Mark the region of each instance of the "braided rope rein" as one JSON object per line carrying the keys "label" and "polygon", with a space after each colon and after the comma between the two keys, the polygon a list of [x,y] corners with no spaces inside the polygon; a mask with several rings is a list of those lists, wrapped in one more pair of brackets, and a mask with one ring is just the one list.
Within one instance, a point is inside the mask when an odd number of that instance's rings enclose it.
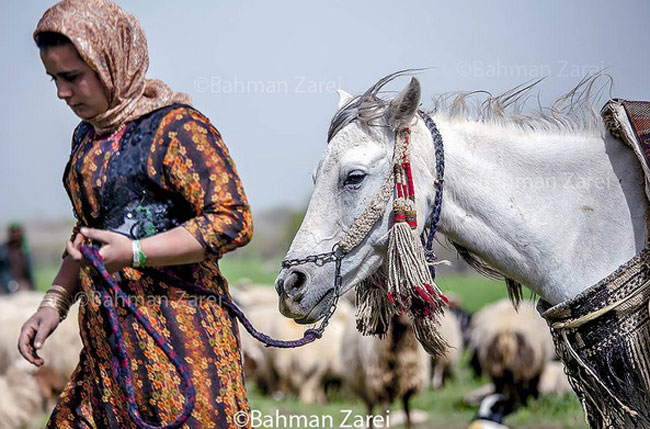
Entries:
{"label": "braided rope rein", "polygon": [[[80,249],[83,256],[100,275],[105,285],[98,288],[102,304],[106,309],[113,337],[109,344],[113,352],[111,367],[114,377],[125,391],[127,410],[132,421],[141,429],[174,429],[180,427],[190,416],[195,406],[196,398],[195,389],[187,367],[166,339],[156,330],[148,319],[133,303],[106,269],[97,245],[82,245]],[[118,312],[112,300],[125,303],[125,310],[132,313],[137,321],[154,340],[156,344],[174,366],[181,379],[180,391],[184,399],[183,407],[172,423],[158,426],[145,421],[137,403],[130,358],[124,345],[123,333],[119,320]],[[220,304],[227,308],[253,337],[268,347],[285,348],[297,348],[310,343],[321,337],[338,303],[338,292],[341,282],[340,270],[341,254],[336,250],[315,257],[325,262],[336,261],[336,294],[327,315],[318,328],[310,328],[305,331],[302,338],[295,340],[281,340],[275,339],[257,330],[247,318],[242,311],[232,300],[216,291],[207,290],[184,282],[183,288],[191,292],[218,298]],[[113,298],[109,292],[113,292]]]}
{"label": "braided rope rein", "polygon": [[[113,335],[113,340],[108,342],[113,351],[112,368],[113,376],[125,391],[127,409],[131,419],[140,429],[167,429],[178,428],[188,419],[194,408],[196,399],[195,390],[187,367],[165,338],[153,328],[152,324],[132,302],[105,268],[102,257],[99,253],[99,247],[95,245],[91,246],[82,245],[80,250],[85,259],[94,267],[101,276],[107,287],[99,288],[102,303],[108,313],[109,321]],[[166,425],[156,426],[145,421],[140,412],[136,399],[133,376],[131,369],[130,360],[123,341],[123,334],[118,315],[111,296],[109,290],[113,292],[115,299],[124,302],[127,310],[133,314],[138,322],[154,340],[174,366],[180,376],[181,382],[180,390],[184,398],[182,410],[172,423]]]}

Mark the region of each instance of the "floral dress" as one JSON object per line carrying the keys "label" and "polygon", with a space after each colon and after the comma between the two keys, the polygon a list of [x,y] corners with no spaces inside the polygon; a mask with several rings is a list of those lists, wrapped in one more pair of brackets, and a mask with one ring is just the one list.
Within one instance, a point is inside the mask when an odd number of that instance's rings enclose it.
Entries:
{"label": "floral dress", "polygon": [[[159,109],[128,123],[113,136],[96,136],[91,126],[83,122],[75,129],[71,155],[63,180],[78,220],[76,228],[82,226],[115,231],[134,239],[147,237],[178,226],[186,228],[207,250],[203,262],[167,267],[126,268],[114,275],[119,285],[187,367],[196,392],[194,409],[182,428],[240,428],[232,419],[239,412],[249,412],[244,383],[237,323],[228,311],[212,299],[189,293],[183,285],[190,284],[228,296],[227,282],[219,271],[218,260],[224,253],[248,242],[252,233],[251,214],[236,170],[220,135],[205,116],[187,105],[176,104]],[[94,270],[84,266],[80,276],[82,295],[79,322],[83,345],[79,364],[50,417],[47,428],[135,428],[128,412],[123,384],[114,374],[116,339],[110,328],[107,311],[96,293],[105,285]],[[180,390],[181,379],[172,363],[132,314],[115,300],[123,341],[133,376],[137,406],[145,421],[154,425],[170,424],[180,412],[186,399]]]}

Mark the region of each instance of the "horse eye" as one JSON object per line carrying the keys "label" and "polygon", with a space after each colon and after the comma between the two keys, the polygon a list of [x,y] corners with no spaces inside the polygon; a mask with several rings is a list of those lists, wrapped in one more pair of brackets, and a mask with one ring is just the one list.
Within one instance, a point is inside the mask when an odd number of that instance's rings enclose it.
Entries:
{"label": "horse eye", "polygon": [[365,178],[367,174],[359,170],[356,170],[349,173],[344,183],[344,186],[349,186],[360,185]]}

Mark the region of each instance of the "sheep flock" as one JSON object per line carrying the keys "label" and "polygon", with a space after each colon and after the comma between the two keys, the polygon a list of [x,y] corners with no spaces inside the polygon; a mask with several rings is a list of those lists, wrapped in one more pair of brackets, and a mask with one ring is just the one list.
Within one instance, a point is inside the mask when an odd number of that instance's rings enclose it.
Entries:
{"label": "sheep flock", "polygon": [[[303,403],[325,404],[333,398],[359,402],[368,416],[391,413],[391,427],[429,428],[427,411],[412,408],[412,399],[430,389],[442,389],[461,363],[471,360],[477,376],[488,379],[485,385],[461,398],[469,406],[478,407],[477,419],[470,427],[500,427],[504,416],[525,405],[530,397],[570,391],[562,365],[557,359],[548,329],[531,302],[522,302],[516,310],[508,300],[491,303],[470,316],[456,300],[445,312],[440,324],[440,333],[450,346],[443,355],[434,357],[427,354],[419,344],[408,319],[400,315],[393,316],[389,330],[383,338],[362,335],[356,330],[354,302],[345,298],[340,300],[338,308],[322,338],[297,350],[264,347],[240,327],[243,360],[247,386],[274,400],[292,398]],[[50,411],[76,365],[81,348],[75,306],[69,316],[48,340],[41,354],[47,364],[39,368],[32,367],[19,356],[16,345],[21,326],[39,305],[42,293],[22,292],[14,295],[0,297],[0,429],[42,427],[44,415]],[[232,296],[257,328],[276,338],[299,339],[306,328],[282,316],[278,311],[278,298],[272,286],[241,284],[231,287]],[[494,426],[480,426],[480,421]],[[367,427],[374,427],[370,418]]]}
{"label": "sheep flock", "polygon": [[[473,315],[464,310],[456,299],[444,313],[439,329],[449,348],[442,356],[430,357],[418,343],[406,316],[393,316],[389,330],[383,338],[362,335],[356,330],[353,299],[342,299],[322,339],[297,350],[266,348],[240,329],[246,378],[265,394],[275,399],[294,398],[304,403],[324,403],[331,397],[345,397],[360,402],[369,416],[384,413],[393,405],[391,427],[404,423],[404,427],[428,427],[426,410],[412,410],[412,399],[428,389],[442,389],[448,379],[452,378],[464,355],[472,358],[477,376],[486,378],[489,382],[462,398],[467,406],[498,410],[487,417],[496,425],[508,414],[527,404],[529,399],[552,393],[565,393],[571,391],[561,363],[557,360],[549,330],[531,302],[522,302],[516,309],[508,299],[489,304]],[[277,296],[271,287],[247,284],[232,288],[233,295],[255,326],[280,339],[299,339],[306,328],[279,314]]]}

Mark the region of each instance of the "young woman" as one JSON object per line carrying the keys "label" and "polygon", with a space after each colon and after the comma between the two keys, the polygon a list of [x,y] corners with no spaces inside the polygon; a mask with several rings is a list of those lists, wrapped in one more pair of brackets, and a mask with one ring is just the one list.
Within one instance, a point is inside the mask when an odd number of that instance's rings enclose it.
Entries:
{"label": "young woman", "polygon": [[[228,296],[227,283],[217,267],[221,255],[248,242],[252,232],[250,211],[238,176],[221,136],[206,117],[190,106],[187,95],[172,92],[163,82],[144,78],[149,64],[146,39],[138,20],[107,0],[64,0],[46,11],[33,34],[45,69],[56,85],[57,94],[82,121],[73,132],[71,155],[63,179],[78,222],[66,249],[61,267],[37,312],[23,326],[18,347],[25,358],[36,365],[44,364],[37,351],[62,319],[79,291],[83,299],[79,319],[83,347],[79,364],[49,420],[48,428],[118,428],[169,424],[179,419],[190,400],[195,401],[188,419],[180,418],[183,427],[200,428],[248,427],[245,421],[234,421],[236,416],[249,411],[244,385],[236,320],[213,299],[191,294],[194,286]],[[80,247],[91,242],[101,246],[100,255],[121,289],[138,308],[152,327],[173,350],[175,360],[186,367],[194,393],[183,380],[183,374],[125,304],[110,292],[116,311],[110,311],[100,293],[108,287],[103,278],[83,260]],[[120,328],[117,332],[110,318],[115,317]],[[126,376],[125,365],[133,376]]]}

